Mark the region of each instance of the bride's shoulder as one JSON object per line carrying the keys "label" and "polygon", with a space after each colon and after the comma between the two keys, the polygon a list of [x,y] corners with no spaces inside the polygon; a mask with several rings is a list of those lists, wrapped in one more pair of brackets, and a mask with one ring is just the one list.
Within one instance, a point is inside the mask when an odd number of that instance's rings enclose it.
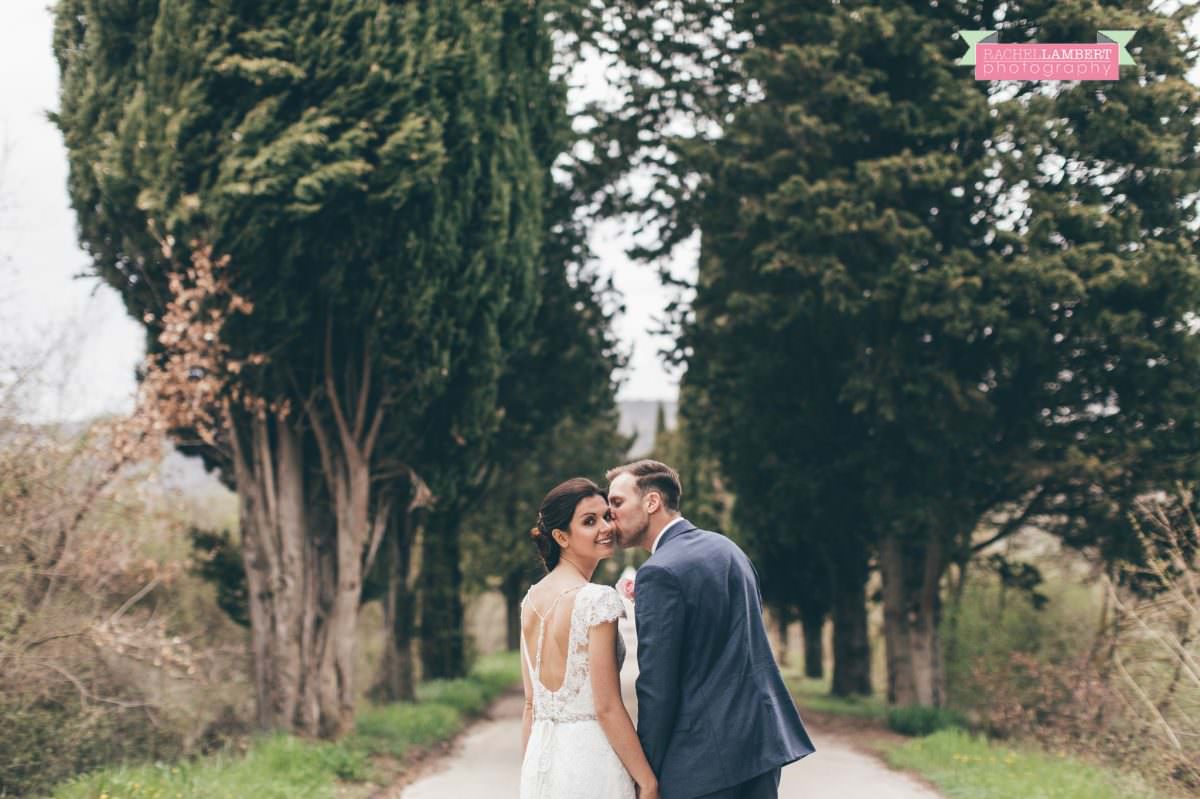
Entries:
{"label": "bride's shoulder", "polygon": [[614,620],[625,615],[624,606],[616,589],[611,586],[596,583],[592,583],[584,588],[587,593],[588,623],[593,624]]}
{"label": "bride's shoulder", "polygon": [[581,592],[586,594],[590,600],[597,601],[604,601],[610,597],[619,598],[619,594],[615,588],[611,586],[599,583],[587,583]]}

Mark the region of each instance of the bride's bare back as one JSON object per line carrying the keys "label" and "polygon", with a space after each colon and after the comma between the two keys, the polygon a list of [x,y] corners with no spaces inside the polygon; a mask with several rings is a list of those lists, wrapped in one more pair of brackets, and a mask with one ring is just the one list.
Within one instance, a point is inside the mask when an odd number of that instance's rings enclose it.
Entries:
{"label": "bride's bare back", "polygon": [[[565,679],[570,644],[571,620],[578,591],[588,583],[582,583],[564,588],[558,585],[548,586],[542,582],[532,588],[524,603],[522,610],[522,634],[526,652],[537,669],[537,675],[532,675],[547,691],[555,692],[561,689]],[[538,650],[539,636],[541,640],[541,657],[538,663]]]}

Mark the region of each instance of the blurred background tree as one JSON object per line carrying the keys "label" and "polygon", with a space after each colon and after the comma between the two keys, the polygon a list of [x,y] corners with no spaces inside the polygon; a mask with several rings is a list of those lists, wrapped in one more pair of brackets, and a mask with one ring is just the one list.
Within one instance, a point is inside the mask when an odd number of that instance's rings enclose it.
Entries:
{"label": "blurred background tree", "polygon": [[[681,414],[693,417],[735,495],[739,528],[756,504],[790,509],[787,527],[759,514],[756,536],[742,535],[760,560],[779,552],[772,529],[789,538],[798,557],[825,551],[836,609],[848,659],[865,657],[865,583],[875,556],[883,578],[889,699],[899,704],[941,705],[946,695],[940,636],[942,579],[952,562],[963,579],[972,554],[1033,523],[1108,558],[1134,556],[1133,538],[1121,519],[1136,496],[1195,474],[1197,445],[1194,314],[1199,286],[1193,196],[1197,189],[1196,90],[1185,78],[1196,57],[1182,24],[1186,11],[1158,12],[1146,1],[1114,7],[1098,3],[837,4],[769,2],[674,4],[670,13],[645,2],[614,3],[606,12],[621,20],[619,38],[594,17],[579,22],[616,61],[621,101],[594,108],[596,147],[576,168],[598,180],[598,213],[628,213],[649,233],[631,254],[659,263],[697,231],[703,232],[695,302],[679,308],[677,363],[686,364]],[[1116,84],[964,81],[956,30],[999,27],[1010,41],[1084,41],[1113,26],[1138,29],[1137,64]],[[654,181],[611,180],[607,175],[644,166]],[[867,690],[863,668],[843,680],[833,682],[848,691]],[[1154,136],[1138,122],[1109,124],[1116,117],[1160,121]]]}

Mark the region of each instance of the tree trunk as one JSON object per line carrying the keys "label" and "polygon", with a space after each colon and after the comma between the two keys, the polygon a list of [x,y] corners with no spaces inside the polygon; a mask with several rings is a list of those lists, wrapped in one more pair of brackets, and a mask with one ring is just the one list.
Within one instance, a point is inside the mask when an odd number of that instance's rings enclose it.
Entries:
{"label": "tree trunk", "polygon": [[302,705],[300,711],[299,729],[305,736],[316,737],[322,728],[319,692],[319,676],[320,655],[326,644],[329,618],[336,586],[336,526],[327,493],[319,492],[310,497],[309,509],[310,529],[306,549],[308,554],[305,566],[305,611],[302,629]]}
{"label": "tree trunk", "polygon": [[836,696],[868,695],[872,694],[870,674],[871,670],[869,637],[865,588],[867,568],[865,562],[859,570],[842,569],[833,578],[833,627],[834,669],[831,691]]}
{"label": "tree trunk", "polygon": [[940,540],[936,538],[925,543],[922,562],[915,563],[922,578],[916,592],[916,611],[911,633],[917,701],[921,705],[941,707],[945,701],[944,668],[939,630],[942,606],[940,591],[941,576],[944,570],[943,550]]}
{"label": "tree trunk", "polygon": [[461,597],[462,572],[458,533],[460,515],[455,509],[437,509],[431,514],[424,542],[424,560],[421,581],[422,586],[420,639],[421,647],[422,674],[425,679],[454,679],[465,675],[464,609]]}
{"label": "tree trunk", "polygon": [[[391,498],[386,487],[373,492],[375,452],[378,443],[387,403],[377,398],[372,411],[372,358],[368,347],[362,351],[363,364],[356,380],[350,380],[351,370],[347,369],[347,382],[357,385],[338,387],[339,370],[334,368],[332,316],[327,322],[325,340],[323,406],[313,396],[305,401],[306,414],[321,461],[321,468],[332,503],[336,531],[333,543],[333,594],[327,617],[317,641],[316,698],[319,709],[318,735],[325,738],[338,738],[352,730],[356,695],[356,659],[357,625],[364,575],[370,571],[390,518]],[[347,411],[343,408],[341,388],[347,389]]]}
{"label": "tree trunk", "polygon": [[884,617],[884,630],[887,670],[887,702],[893,705],[916,705],[916,693],[912,654],[910,647],[909,615],[907,603],[906,570],[902,544],[894,533],[883,536],[880,546],[880,559],[883,582]]}
{"label": "tree trunk", "polygon": [[392,530],[387,536],[385,553],[388,582],[384,605],[386,638],[380,672],[373,694],[377,700],[385,702],[410,701],[415,698],[415,680],[413,651],[414,605],[416,582],[419,571],[419,560],[413,557],[413,545],[419,527],[413,510],[406,512],[401,510],[393,513]]}
{"label": "tree trunk", "polygon": [[777,607],[774,612],[778,641],[777,661],[780,667],[786,667],[788,661],[789,651],[788,629],[789,621],[789,615],[786,608],[782,607]]}
{"label": "tree trunk", "polygon": [[352,730],[356,695],[357,620],[364,574],[370,565],[377,542],[381,541],[390,514],[389,503],[376,498],[372,506],[371,485],[372,480],[368,461],[346,445],[337,457],[332,479],[337,528],[335,548],[336,564],[335,590],[318,673],[319,684],[317,690],[321,711],[320,737],[331,739],[339,738]]}
{"label": "tree trunk", "polygon": [[804,643],[804,668],[806,677],[812,679],[822,679],[824,675],[823,662],[823,640],[822,636],[824,619],[826,614],[821,610],[816,610],[801,608],[801,621]]}
{"label": "tree trunk", "polygon": [[307,526],[302,439],[293,422],[273,414],[253,416],[230,412],[225,419],[233,450],[233,462],[240,506],[243,554],[251,630],[257,725],[263,729],[296,730],[305,673],[303,658],[306,597]]}
{"label": "tree trunk", "polygon": [[[943,633],[943,638],[945,642],[945,658],[947,662],[957,662],[960,643],[959,623],[961,618],[962,604],[969,572],[970,552],[969,545],[963,549],[955,560],[956,567],[951,596],[950,610],[946,618],[946,628]],[[946,677],[946,690],[948,695],[953,688],[949,673]]]}
{"label": "tree trunk", "polygon": [[941,614],[940,583],[945,564],[941,542],[933,537],[907,547],[893,534],[884,538],[880,548],[884,582],[885,628],[888,670],[888,699],[891,704],[942,706],[945,700],[945,678],[938,627]]}

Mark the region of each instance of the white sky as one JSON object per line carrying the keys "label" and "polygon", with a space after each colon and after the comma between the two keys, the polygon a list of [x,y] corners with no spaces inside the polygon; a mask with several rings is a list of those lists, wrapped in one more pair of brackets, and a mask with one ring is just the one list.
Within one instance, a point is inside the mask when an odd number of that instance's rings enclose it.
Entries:
{"label": "white sky", "polygon": [[[128,407],[134,386],[133,369],[142,352],[142,327],[127,316],[116,292],[88,274],[89,260],[76,244],[74,215],[69,207],[66,190],[67,164],[60,135],[43,114],[57,104],[57,67],[52,56],[50,0],[5,0],[0,25],[0,145],[9,155],[0,168],[0,354],[8,351],[55,353],[47,373],[52,384],[38,393],[34,415],[41,418],[78,418]],[[626,310],[615,328],[631,358],[620,392],[621,399],[665,399],[676,397],[678,374],[668,374],[657,353],[669,340],[651,334],[671,297],[653,269],[633,265],[624,258],[621,226],[609,223],[594,231],[593,244],[603,268],[612,272],[617,288],[623,293]],[[695,248],[691,246],[672,267],[677,276],[694,273]],[[47,342],[69,341],[72,349],[56,348]]]}

